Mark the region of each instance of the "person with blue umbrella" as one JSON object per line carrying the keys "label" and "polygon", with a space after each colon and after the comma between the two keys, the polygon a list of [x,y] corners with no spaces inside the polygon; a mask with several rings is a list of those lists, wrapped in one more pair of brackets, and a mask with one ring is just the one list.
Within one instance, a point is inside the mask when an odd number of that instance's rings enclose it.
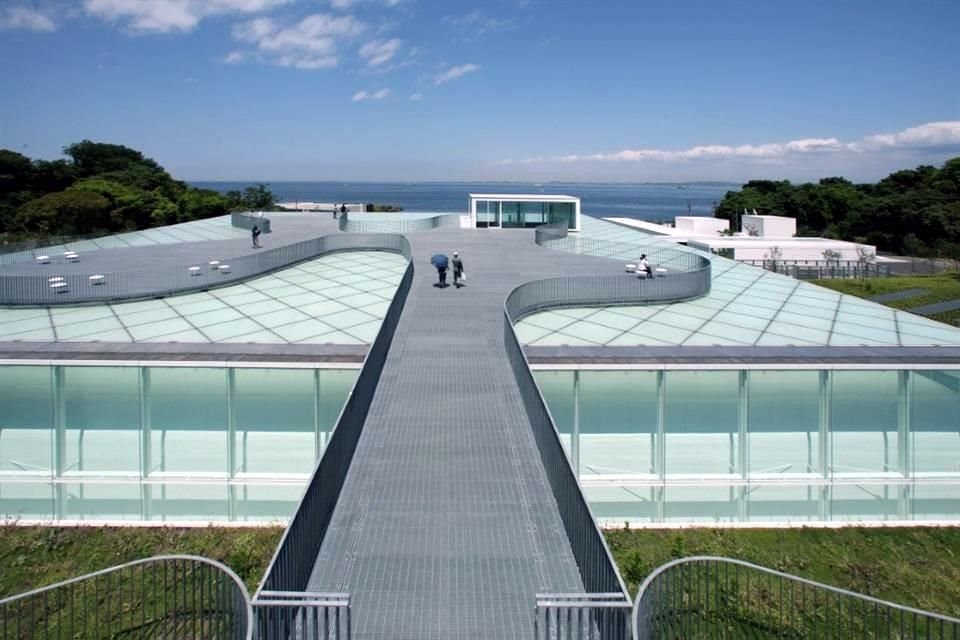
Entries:
{"label": "person with blue umbrella", "polygon": [[442,288],[447,286],[446,281],[446,276],[449,264],[447,256],[443,254],[435,254],[430,260],[432,265],[437,269],[439,280],[437,286]]}

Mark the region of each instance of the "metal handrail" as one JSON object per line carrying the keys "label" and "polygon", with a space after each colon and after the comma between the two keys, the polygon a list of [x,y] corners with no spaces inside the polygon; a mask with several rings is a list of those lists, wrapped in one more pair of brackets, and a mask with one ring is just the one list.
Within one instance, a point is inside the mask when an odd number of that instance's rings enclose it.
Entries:
{"label": "metal handrail", "polygon": [[410,244],[403,236],[391,236],[402,240],[402,254],[408,261],[407,268],[384,318],[376,338],[368,351],[359,375],[338,418],[327,445],[303,493],[297,509],[288,526],[256,592],[255,602],[269,592],[304,592],[339,497],[393,338],[414,274]]}
{"label": "metal handrail", "polygon": [[0,600],[0,638],[41,638],[68,639],[77,638],[166,637],[184,639],[230,638],[236,640],[250,640],[252,636],[252,610],[248,593],[241,579],[228,567],[211,559],[189,555],[163,555],[122,564]]}
{"label": "metal handrail", "polygon": [[654,570],[640,587],[633,610],[633,636],[635,640],[648,640],[665,637],[703,638],[730,637],[772,638],[795,637],[867,638],[902,639],[910,638],[945,639],[960,636],[960,619],[894,603],[735,559],[709,556],[695,556],[672,561]]}
{"label": "metal handrail", "polygon": [[271,222],[270,218],[264,216],[262,212],[231,212],[231,226],[250,230],[256,225],[260,231],[265,234],[271,233]]}
{"label": "metal handrail", "polygon": [[312,640],[350,640],[352,632],[350,593],[289,592],[261,591],[252,604],[256,620],[254,637],[258,640],[278,640],[284,638],[302,638]]}
{"label": "metal handrail", "polygon": [[365,234],[331,234],[249,254],[227,258],[211,254],[221,264],[210,267],[207,262],[171,267],[102,273],[103,278],[97,285],[90,282],[88,274],[66,274],[58,276],[66,286],[51,288],[50,277],[55,271],[42,275],[0,274],[0,305],[17,306],[49,306],[61,304],[99,303],[166,296],[200,290],[207,290],[234,284],[334,252],[363,250],[410,251],[406,239],[394,234],[369,233]]}
{"label": "metal handrail", "polygon": [[348,212],[339,216],[338,227],[341,231],[359,233],[405,233],[429,230],[443,226],[449,226],[460,223],[458,216],[451,214],[440,214],[428,217],[399,217],[391,219],[356,219],[350,218]]}
{"label": "metal handrail", "polygon": [[600,593],[592,594],[581,593],[577,594],[537,594],[534,618],[534,640],[595,640],[599,639],[626,640],[630,632],[633,603],[623,593]]}

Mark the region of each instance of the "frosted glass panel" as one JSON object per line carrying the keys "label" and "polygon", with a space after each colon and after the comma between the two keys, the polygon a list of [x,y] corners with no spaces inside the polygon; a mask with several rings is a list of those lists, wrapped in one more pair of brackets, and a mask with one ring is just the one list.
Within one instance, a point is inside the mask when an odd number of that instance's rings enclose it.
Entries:
{"label": "frosted glass panel", "polygon": [[141,519],[141,498],[140,487],[136,484],[71,483],[66,485],[66,500],[64,510],[64,517],[69,519],[86,520],[113,519]]}
{"label": "frosted glass panel", "polygon": [[914,472],[960,472],[960,371],[916,371],[911,373],[913,384],[913,398],[911,424],[913,435],[913,456]]}
{"label": "frosted glass panel", "polygon": [[52,485],[48,482],[0,482],[0,513],[6,519],[52,519],[55,514],[55,504]]}
{"label": "frosted glass panel", "polygon": [[750,473],[784,474],[816,472],[820,467],[817,457],[819,433],[819,371],[750,371],[749,376],[749,421]]}
{"label": "frosted glass panel", "polygon": [[354,384],[360,370],[342,369],[344,370],[320,370],[320,414],[319,425],[322,432],[327,432],[331,431]]}
{"label": "frosted glass panel", "polygon": [[897,430],[899,387],[897,371],[833,371],[832,376],[832,456],[834,473],[860,473],[897,471]]}
{"label": "frosted glass panel", "polygon": [[52,426],[51,368],[45,366],[0,366],[0,428],[35,428],[46,429]]}
{"label": "frosted glass panel", "polygon": [[150,373],[150,398],[152,471],[227,473],[227,396],[226,373],[225,369],[184,368],[151,368]]}
{"label": "frosted glass panel", "polygon": [[581,371],[580,376],[580,403],[581,433],[652,433],[657,431],[657,373],[644,371]]}
{"label": "frosted glass panel", "polygon": [[593,474],[650,474],[654,468],[653,454],[658,412],[657,373],[649,371],[581,371],[580,375],[580,474],[587,476]]}
{"label": "frosted glass panel", "polygon": [[237,414],[237,429],[263,432],[272,431],[299,431],[313,433],[314,429],[315,398],[314,371],[307,369],[235,369],[235,403]]}
{"label": "frosted glass panel", "polygon": [[150,368],[150,404],[151,426],[152,430],[227,430],[227,394],[226,373],[225,369],[197,368]]}
{"label": "frosted glass panel", "polygon": [[574,411],[574,386],[573,381],[574,371],[534,371],[534,378],[544,398],[558,430],[562,434],[569,434],[573,431]]}
{"label": "frosted glass panel", "polygon": [[137,367],[63,367],[65,400],[65,422],[67,429],[138,429],[140,420],[139,409],[139,392],[138,371]]}
{"label": "frosted glass panel", "polygon": [[33,473],[50,472],[52,465],[51,453],[53,420],[52,413],[51,368],[46,366],[0,366],[0,471],[19,471]]}
{"label": "frosted glass panel", "polygon": [[739,373],[735,371],[668,371],[665,376],[666,390],[665,421],[666,440],[665,447],[665,473],[672,474],[736,473],[738,466],[736,459],[738,422]]}
{"label": "frosted glass panel", "polygon": [[123,472],[138,474],[140,466],[140,407],[139,370],[135,367],[63,367],[65,404],[66,445],[64,473],[107,472]]}

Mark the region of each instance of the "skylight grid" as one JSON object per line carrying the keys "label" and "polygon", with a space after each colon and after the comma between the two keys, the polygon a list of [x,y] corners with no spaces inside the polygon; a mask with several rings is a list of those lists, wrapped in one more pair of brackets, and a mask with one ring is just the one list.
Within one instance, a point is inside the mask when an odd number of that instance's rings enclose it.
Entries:
{"label": "skylight grid", "polygon": [[[564,345],[640,346],[736,344],[758,346],[928,346],[943,345],[960,346],[960,330],[926,318],[839,293],[735,261],[697,251],[700,255],[708,255],[712,263],[712,289],[706,296],[696,300],[668,305],[595,307],[578,316],[576,308],[543,312],[529,316],[518,323],[517,330],[522,342],[533,346]],[[607,240],[647,248],[652,242],[674,244],[639,230],[584,216],[580,243],[587,243],[592,239]],[[612,338],[608,337],[611,326],[609,313],[635,318],[637,325]]]}
{"label": "skylight grid", "polygon": [[[161,299],[95,306],[36,308],[0,308],[0,341],[147,342],[208,343],[227,342],[332,344],[369,344],[375,338],[406,265],[404,257],[391,253],[370,251],[332,254],[237,285]],[[331,281],[320,275],[328,273],[340,281]]]}

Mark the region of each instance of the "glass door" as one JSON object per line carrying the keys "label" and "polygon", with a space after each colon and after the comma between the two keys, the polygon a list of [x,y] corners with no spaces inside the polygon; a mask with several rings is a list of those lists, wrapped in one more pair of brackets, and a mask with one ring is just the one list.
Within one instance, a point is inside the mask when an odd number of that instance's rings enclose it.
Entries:
{"label": "glass door", "polygon": [[476,226],[479,228],[501,228],[501,218],[498,201],[489,201],[481,200],[476,202],[476,218],[477,222]]}

